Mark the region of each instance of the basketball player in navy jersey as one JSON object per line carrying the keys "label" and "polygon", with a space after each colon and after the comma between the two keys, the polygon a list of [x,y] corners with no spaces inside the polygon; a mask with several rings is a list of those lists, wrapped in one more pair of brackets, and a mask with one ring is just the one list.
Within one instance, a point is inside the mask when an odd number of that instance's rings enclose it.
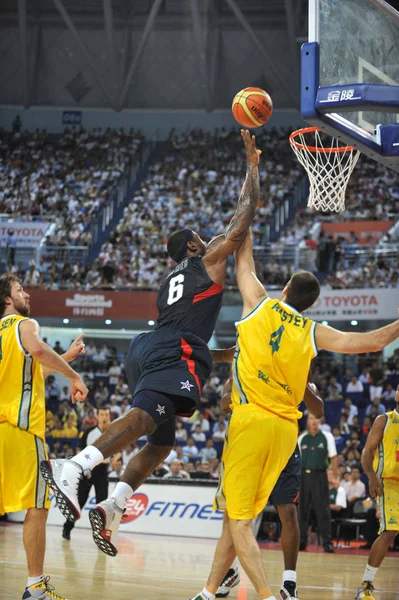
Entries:
{"label": "basketball player in navy jersey", "polygon": [[259,199],[259,185],[258,164],[261,151],[256,148],[255,137],[243,129],[241,133],[247,154],[247,172],[236,211],[225,233],[215,238],[207,246],[192,229],[183,229],[171,235],[167,245],[168,253],[178,265],[160,286],[157,303],[159,314],[155,331],[136,336],[130,344],[126,364],[129,387],[133,398],[133,407],[127,414],[112,423],[100,438],[71,460],[54,460],[41,462],[41,472],[48,485],[54,489],[58,507],[67,519],[75,520],[80,517],[78,488],[86,470],[91,470],[110,456],[146,434],[148,441],[142,450],[132,458],[111,497],[98,505],[89,512],[95,544],[106,554],[113,556],[118,552],[111,540],[117,529],[126,504],[134,492],[171,451],[175,441],[175,415],[188,417],[193,414],[199,401],[201,389],[212,370],[212,357],[207,345],[212,335],[221,306],[228,256],[239,248],[252,222]]}

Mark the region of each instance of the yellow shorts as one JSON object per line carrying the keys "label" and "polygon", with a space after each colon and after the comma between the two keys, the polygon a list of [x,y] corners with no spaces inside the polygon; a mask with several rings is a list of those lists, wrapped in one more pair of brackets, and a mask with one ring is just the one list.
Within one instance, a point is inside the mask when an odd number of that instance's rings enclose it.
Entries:
{"label": "yellow shorts", "polygon": [[40,461],[47,458],[46,448],[42,440],[31,433],[13,426],[6,422],[0,424],[0,514],[20,511],[31,508],[50,508],[49,490],[41,476],[39,469]]}
{"label": "yellow shorts", "polygon": [[280,417],[254,404],[247,404],[234,407],[233,412],[226,436],[223,452],[219,484],[214,503],[214,509],[226,509],[230,518],[244,520],[255,518],[264,508],[281,472],[285,467],[296,446],[298,429],[297,423]]}
{"label": "yellow shorts", "polygon": [[382,478],[381,481],[383,492],[382,496],[379,498],[380,518],[380,534],[387,530],[394,531],[399,531],[399,480],[387,479]]}

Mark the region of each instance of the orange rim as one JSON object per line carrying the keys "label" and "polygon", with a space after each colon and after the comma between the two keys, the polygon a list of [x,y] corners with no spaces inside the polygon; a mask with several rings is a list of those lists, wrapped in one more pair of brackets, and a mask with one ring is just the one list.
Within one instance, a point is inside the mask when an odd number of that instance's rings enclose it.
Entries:
{"label": "orange rim", "polygon": [[289,138],[290,144],[294,146],[300,150],[307,150],[314,153],[318,152],[325,153],[340,153],[357,150],[354,147],[348,146],[328,148],[312,146],[305,145],[300,143],[295,140],[295,137],[301,134],[305,134],[312,133],[318,131],[322,132],[322,130],[316,127],[309,127],[300,129],[291,133]]}

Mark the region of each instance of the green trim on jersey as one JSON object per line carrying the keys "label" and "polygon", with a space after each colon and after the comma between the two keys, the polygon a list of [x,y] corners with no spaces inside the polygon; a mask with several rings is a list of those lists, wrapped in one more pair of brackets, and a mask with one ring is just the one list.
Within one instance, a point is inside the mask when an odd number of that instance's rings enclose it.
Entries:
{"label": "green trim on jersey", "polygon": [[237,339],[236,343],[237,347],[233,361],[233,379],[236,387],[239,394],[240,400],[240,404],[248,404],[249,402],[243,389],[239,378],[238,371],[238,361],[240,353],[238,342],[239,335],[237,332]]}
{"label": "green trim on jersey", "polygon": [[25,355],[24,357],[22,373],[22,386],[18,419],[18,425],[21,429],[28,430],[29,426],[29,422],[32,399],[33,383],[32,379],[33,359],[30,355]]}

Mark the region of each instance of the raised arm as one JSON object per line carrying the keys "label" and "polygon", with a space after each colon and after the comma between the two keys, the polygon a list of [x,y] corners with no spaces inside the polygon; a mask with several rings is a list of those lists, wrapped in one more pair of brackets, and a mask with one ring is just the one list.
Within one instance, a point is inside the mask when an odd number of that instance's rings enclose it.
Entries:
{"label": "raised arm", "polygon": [[210,276],[214,278],[212,271],[220,267],[224,268],[227,257],[240,247],[254,217],[259,200],[259,194],[260,190],[258,169],[259,159],[261,151],[256,148],[255,137],[246,130],[241,130],[241,135],[243,139],[246,151],[247,159],[247,169],[246,176],[238,202],[237,208],[225,233],[217,237],[211,241],[208,247],[207,252],[203,259],[205,265]]}
{"label": "raised arm", "polygon": [[369,479],[369,483],[370,495],[374,498],[382,495],[382,490],[380,478],[377,475],[373,468],[373,464],[375,453],[379,444],[382,440],[387,419],[386,415],[380,415],[375,420],[366,440],[365,448],[363,450],[361,460],[362,466]]}
{"label": "raised arm", "polygon": [[253,246],[252,232],[250,228],[247,234],[242,245],[237,251],[235,255],[236,263],[236,274],[238,286],[243,299],[243,317],[247,316],[267,295],[265,288],[256,276],[255,265],[252,252]]}
{"label": "raised arm", "polygon": [[365,333],[360,333],[342,332],[325,325],[317,324],[315,336],[318,349],[325,350],[347,354],[351,354],[382,351],[381,350],[399,337],[399,319],[393,323],[382,328]]}

